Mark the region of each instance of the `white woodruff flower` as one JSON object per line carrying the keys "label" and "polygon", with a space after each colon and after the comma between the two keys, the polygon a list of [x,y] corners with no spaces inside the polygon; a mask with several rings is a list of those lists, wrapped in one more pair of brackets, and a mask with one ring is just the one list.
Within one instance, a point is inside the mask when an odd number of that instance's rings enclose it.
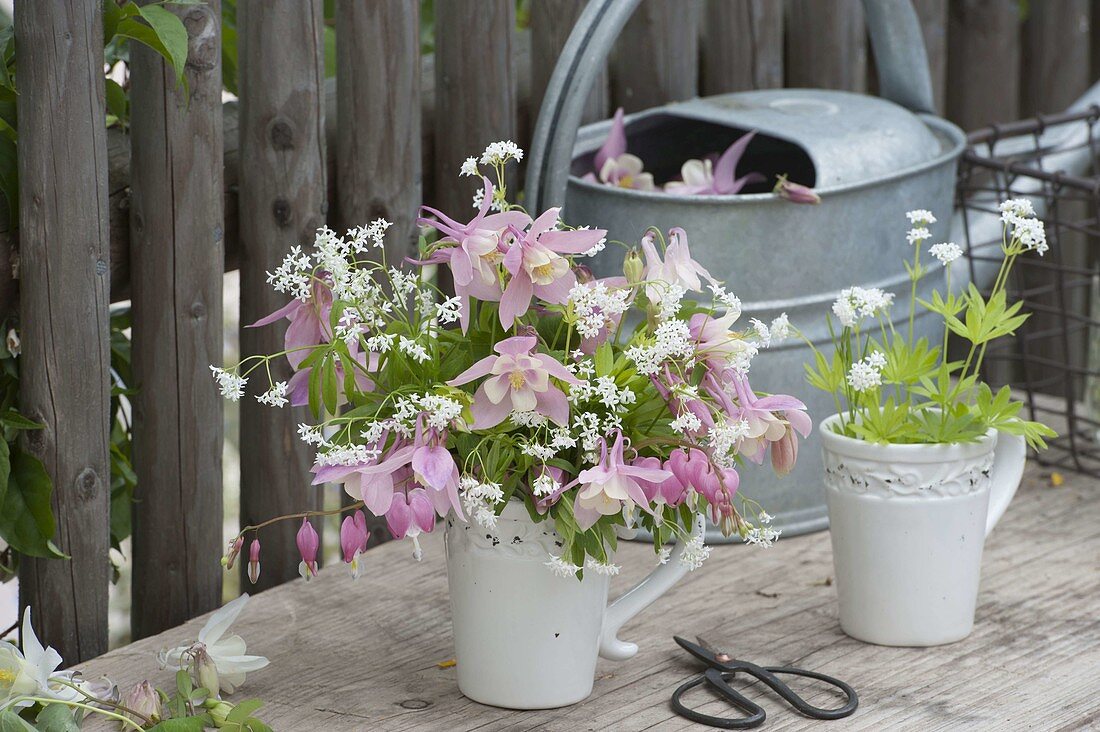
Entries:
{"label": "white woodruff flower", "polygon": [[910,229],[907,233],[907,240],[909,244],[916,244],[929,238],[930,238],[931,234],[927,228],[921,227],[917,227]]}
{"label": "white woodruff flower", "polygon": [[768,325],[756,318],[749,320],[755,334],[759,340],[760,345],[766,348],[770,346],[772,336]]}
{"label": "white woodruff flower", "polygon": [[861,318],[885,314],[893,302],[894,297],[893,293],[888,293],[879,288],[865,288],[857,286],[853,286],[842,291],[840,297],[833,303],[832,310],[843,327],[854,327],[859,324]]}
{"label": "white woodruff flower", "polygon": [[1042,256],[1049,248],[1046,236],[1044,223],[1038,219],[1024,218],[1014,221],[1013,236],[1028,250],[1034,250]]}
{"label": "white woodruff flower", "polygon": [[512,160],[519,162],[523,159],[524,151],[511,141],[500,141],[489,144],[485,149],[480,159],[481,164],[502,164]]}
{"label": "white woodruff flower", "polygon": [[321,427],[300,423],[297,428],[297,432],[301,440],[307,444],[312,445],[320,445],[324,443],[324,438]]}
{"label": "white woodruff flower", "polygon": [[[881,386],[882,382],[880,368],[885,365],[885,359],[872,361],[874,354],[861,361],[853,363],[847,375],[847,383],[857,392],[863,392]],[[881,365],[876,366],[879,362]]]}
{"label": "white woodruff flower", "polygon": [[576,320],[575,325],[578,332],[585,338],[597,338],[603,329],[613,324],[615,318],[625,312],[629,307],[629,290],[618,288],[609,288],[605,282],[579,283],[570,290],[567,301]]}
{"label": "white woodruff flower", "polygon": [[585,569],[600,575],[611,576],[618,575],[621,569],[621,565],[601,562],[589,556],[585,563]]}
{"label": "white woodruff flower", "polygon": [[244,394],[244,388],[247,382],[247,378],[237,375],[222,368],[211,365],[210,367],[212,374],[218,385],[222,396],[231,401],[238,401]]}
{"label": "white woodruff flower", "polygon": [[776,343],[785,340],[791,336],[793,331],[787,313],[784,312],[773,320],[769,329],[771,338],[771,343]]}
{"label": "white woodruff flower", "polygon": [[906,215],[910,223],[914,226],[924,224],[926,225],[936,223],[937,219],[935,217],[930,211],[923,209],[916,209],[907,212]]}
{"label": "white woodruff flower", "polygon": [[958,259],[962,254],[961,248],[953,242],[944,242],[932,246],[929,251],[931,255],[937,259],[945,266]]}
{"label": "white woodruff flower", "polygon": [[399,350],[420,363],[430,360],[430,356],[422,345],[417,342],[402,335],[399,338]]}
{"label": "white woodruff flower", "polygon": [[782,530],[775,529],[769,526],[751,528],[745,538],[745,542],[763,548],[770,548],[780,537]]}
{"label": "white woodruff flower", "polygon": [[885,367],[887,362],[886,356],[881,351],[874,351],[866,357],[867,363],[876,368],[881,369]]}
{"label": "white woodruff flower", "polygon": [[1016,198],[1014,199],[1008,199],[1000,203],[999,206],[1002,221],[1006,223],[1014,223],[1015,219],[1034,216],[1035,212],[1032,202],[1028,199],[1024,198]]}
{"label": "white woodruff flower", "polygon": [[700,429],[702,424],[699,418],[693,412],[685,411],[674,420],[670,424],[671,429],[681,434],[688,434],[696,431]]}
{"label": "white woodruff flower", "polygon": [[289,403],[286,397],[288,390],[288,386],[287,382],[280,381],[273,384],[268,391],[256,397],[259,402],[276,407],[282,407]]}
{"label": "white woodruff flower", "polygon": [[732,315],[732,322],[736,321],[740,316],[742,312],[742,304],[740,299],[720,286],[715,284],[710,284],[709,287],[713,295],[714,302],[721,305],[725,310],[727,315]]}
{"label": "white woodruff flower", "polygon": [[533,481],[532,488],[533,493],[537,496],[542,497],[550,495],[557,491],[562,486],[559,482],[555,480],[549,472],[543,472],[540,476]]}
{"label": "white woodruff flower", "polygon": [[704,545],[702,536],[693,536],[685,545],[679,559],[680,563],[689,571],[693,571],[701,567],[704,562],[710,556],[711,548]]}
{"label": "white woodruff flower", "polygon": [[460,176],[474,176],[478,175],[478,163],[477,158],[470,156],[464,161],[460,169]]}
{"label": "white woodruff flower", "polygon": [[487,529],[496,530],[498,517],[495,509],[503,500],[503,492],[500,484],[488,482],[484,484],[471,476],[465,476],[460,480],[461,496],[464,509],[479,525]]}
{"label": "white woodruff flower", "polygon": [[556,555],[551,554],[549,560],[544,563],[556,577],[570,578],[574,577],[581,568],[578,566],[567,561]]}

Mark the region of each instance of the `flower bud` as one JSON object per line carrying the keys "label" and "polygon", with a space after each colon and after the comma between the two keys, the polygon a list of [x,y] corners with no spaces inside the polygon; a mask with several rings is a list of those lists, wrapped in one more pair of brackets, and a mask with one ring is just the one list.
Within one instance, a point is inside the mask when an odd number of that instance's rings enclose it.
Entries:
{"label": "flower bud", "polygon": [[243,536],[240,536],[230,543],[228,551],[226,555],[223,559],[223,565],[227,571],[233,568],[236,559],[243,545],[244,540]]}
{"label": "flower bud", "polygon": [[220,694],[220,682],[218,673],[215,663],[202,644],[197,644],[192,653],[193,660],[192,675],[197,685],[206,689],[213,698]]}
{"label": "flower bud", "polygon": [[260,552],[260,544],[258,539],[254,539],[250,546],[250,554],[247,571],[248,577],[251,583],[255,585],[258,581],[260,574],[260,564],[259,560]]}
{"label": "flower bud", "polygon": [[628,284],[632,285],[636,285],[644,280],[645,272],[645,264],[639,252],[635,249],[631,249],[626,256],[624,260],[623,269]]}
{"label": "flower bud", "polygon": [[203,705],[208,711],[214,722],[215,727],[221,728],[226,724],[228,716],[234,708],[232,704],[224,701],[219,701],[211,700]]}
{"label": "flower bud", "polygon": [[772,192],[783,198],[795,203],[814,204],[820,204],[821,200],[814,190],[806,186],[788,181],[786,175],[779,175],[775,186]]}
{"label": "flower bud", "polygon": [[14,356],[19,356],[21,353],[21,341],[17,332],[13,327],[7,332],[6,339],[6,346],[9,352]]}
{"label": "flower bud", "polygon": [[163,716],[163,711],[160,696],[148,681],[142,681],[131,688],[121,703],[125,707],[135,713],[125,712],[124,716],[140,724],[145,724],[149,721],[155,722],[160,720]]}
{"label": "flower bud", "polygon": [[578,264],[573,267],[574,274],[578,282],[582,284],[586,284],[595,281],[595,277],[588,265]]}
{"label": "flower bud", "polygon": [[316,575],[318,570],[317,557],[319,546],[319,536],[309,520],[304,518],[296,538],[296,543],[302,557],[302,562],[299,569],[300,574],[307,580]]}

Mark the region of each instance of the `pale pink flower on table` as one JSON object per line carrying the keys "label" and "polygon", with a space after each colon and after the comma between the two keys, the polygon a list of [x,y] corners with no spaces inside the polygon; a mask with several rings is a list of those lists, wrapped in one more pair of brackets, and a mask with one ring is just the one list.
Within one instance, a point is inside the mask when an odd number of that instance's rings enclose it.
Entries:
{"label": "pale pink flower on table", "polygon": [[601,438],[601,452],[600,459],[596,466],[582,471],[574,482],[580,485],[574,505],[574,512],[579,528],[587,531],[601,516],[617,514],[625,507],[632,511],[637,506],[649,511],[649,502],[640,481],[661,483],[671,476],[670,472],[661,468],[646,467],[627,463],[624,456],[624,435],[620,429],[611,448],[607,444],[606,439]]}
{"label": "pale pink flower on table", "polygon": [[579,380],[560,363],[547,354],[533,353],[538,341],[534,336],[516,336],[501,341],[495,345],[496,356],[490,355],[480,360],[457,377],[447,382],[448,386],[459,386],[483,377],[490,376],[477,389],[471,411],[474,417],[473,429],[489,429],[501,423],[513,412],[536,412],[563,426],[568,424],[568,401],[564,392],[550,381],[551,377],[569,384],[578,384]]}
{"label": "pale pink flower on table", "polygon": [[[499,266],[506,248],[502,246],[501,238],[508,229],[521,230],[532,222],[530,217],[523,211],[512,211],[489,214],[493,196],[493,185],[484,177],[484,194],[477,215],[468,223],[457,222],[434,208],[422,207],[417,224],[434,228],[444,235],[440,242],[455,245],[439,249],[428,259],[417,263],[446,263],[451,271],[456,294],[461,300],[460,323],[463,333],[467,330],[470,317],[469,298],[485,301],[499,301],[502,293],[499,276]],[[425,211],[435,218],[424,216]]]}
{"label": "pale pink flower on table", "polygon": [[554,228],[559,220],[559,208],[551,208],[539,216],[525,233],[513,228],[514,237],[503,260],[504,266],[511,276],[500,299],[500,321],[505,328],[511,328],[517,318],[522,317],[530,307],[532,297],[537,297],[550,304],[563,304],[577,280],[567,256],[582,254],[592,249],[606,236],[606,230],[594,229],[558,230]]}
{"label": "pale pink flower on table", "polygon": [[319,546],[319,536],[308,519],[304,518],[302,524],[296,536],[296,544],[302,557],[302,561],[299,567],[299,574],[308,581],[311,576],[316,576],[318,570],[317,557]]}
{"label": "pale pink flower on table", "polygon": [[307,300],[295,299],[282,308],[246,327],[261,327],[285,318],[290,321],[284,337],[284,346],[287,351],[287,358],[294,370],[310,354],[311,347],[332,341],[332,331],[330,320],[333,297],[330,287],[322,278],[314,276],[312,280],[311,297]]}
{"label": "pale pink flower on table", "polygon": [[752,131],[737,139],[712,165],[711,160],[688,160],[681,168],[681,181],[671,181],[665,185],[665,192],[683,195],[736,195],[747,184],[765,180],[764,176],[756,172],[750,172],[740,178],[736,178],[736,171],[741,158],[756,132]]}
{"label": "pale pink flower on table", "polygon": [[627,142],[623,120],[624,110],[620,107],[615,113],[607,139],[594,156],[594,173],[589,173],[584,176],[585,180],[593,181],[597,179],[604,184],[639,190],[653,190],[655,186],[652,174],[645,172],[643,161],[636,156],[627,152]]}
{"label": "pale pink flower on table", "polygon": [[649,281],[646,290],[647,297],[654,302],[660,301],[664,289],[659,283],[665,283],[681,286],[691,291],[698,292],[702,290],[702,278],[716,285],[717,282],[704,267],[691,257],[686,232],[680,227],[669,230],[669,242],[664,253],[663,259],[657,251],[654,241],[655,236],[652,231],[646,233],[641,242],[646,261],[645,279]]}

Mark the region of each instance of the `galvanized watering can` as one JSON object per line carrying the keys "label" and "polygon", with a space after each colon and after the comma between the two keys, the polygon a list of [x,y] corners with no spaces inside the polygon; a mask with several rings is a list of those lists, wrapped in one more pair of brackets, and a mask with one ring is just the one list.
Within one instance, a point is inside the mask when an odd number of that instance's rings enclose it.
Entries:
{"label": "galvanized watering can", "polygon": [[[693,255],[743,301],[745,323],[752,316],[767,322],[782,312],[816,344],[830,343],[823,317],[841,289],[855,284],[881,287],[906,299],[909,281],[901,263],[907,255],[905,211],[917,208],[930,209],[940,222],[932,227],[932,242],[946,240],[952,215],[957,160],[966,142],[960,129],[934,115],[927,58],[917,18],[909,0],[864,0],[883,98],[836,91],[782,89],[736,93],[675,103],[626,117],[628,151],[641,157],[659,180],[674,174],[685,160],[719,152],[748,131],[757,130],[738,170],[763,172],[770,180],[739,195],[680,196],[608,186],[582,179],[610,128],[610,121],[579,128],[582,108],[592,83],[619,32],[641,0],[590,0],[562,51],[543,102],[530,155],[526,191],[531,211],[564,203],[564,218],[574,225],[590,224],[609,229],[609,239],[636,243],[648,226],[685,228]],[[820,445],[816,433],[801,446],[796,469],[780,480],[766,468],[742,470],[741,492],[762,502],[786,536],[827,528]],[[815,392],[805,383],[803,365],[812,354],[805,344],[789,341],[758,355],[749,377],[757,391],[793,394],[805,400],[816,423],[835,411],[830,395]],[[821,205],[796,205],[770,192],[777,173],[817,190]],[[597,276],[620,274],[620,251],[591,262]],[[917,326],[926,333],[936,325],[927,318]],[[894,309],[899,322],[908,318],[904,307]],[[711,530],[707,539],[720,542],[721,535]]]}

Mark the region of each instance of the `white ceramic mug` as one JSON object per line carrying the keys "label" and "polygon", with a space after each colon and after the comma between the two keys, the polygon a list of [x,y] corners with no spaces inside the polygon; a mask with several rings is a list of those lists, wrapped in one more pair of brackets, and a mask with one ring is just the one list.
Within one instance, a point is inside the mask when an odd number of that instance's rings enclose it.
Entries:
{"label": "white ceramic mug", "polygon": [[[559,707],[579,702],[591,694],[598,655],[613,660],[625,660],[636,654],[638,646],[615,637],[622,626],[676,583],[687,571],[678,560],[678,553],[608,606],[609,577],[586,571],[583,580],[555,576],[544,563],[561,551],[552,521],[534,523],[521,503],[510,503],[503,511],[495,531],[449,517],[445,537],[459,688],[465,696],[484,704],[517,709],[537,709]],[[699,516],[693,529],[701,535],[704,524]]]}
{"label": "white ceramic mug", "polygon": [[1026,459],[1026,444],[1022,437],[992,430],[975,442],[943,445],[877,445],[841,435],[832,430],[840,418],[834,414],[818,426],[824,447],[825,479],[841,624],[845,633],[861,641],[890,646],[932,646],[961,640],[972,632],[984,541],[1006,510],[1021,480]]}

